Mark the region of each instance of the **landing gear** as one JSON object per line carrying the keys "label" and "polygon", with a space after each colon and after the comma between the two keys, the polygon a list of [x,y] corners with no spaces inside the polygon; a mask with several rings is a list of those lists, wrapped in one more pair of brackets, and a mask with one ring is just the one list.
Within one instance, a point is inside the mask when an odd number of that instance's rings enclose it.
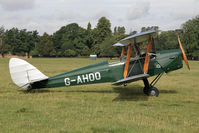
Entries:
{"label": "landing gear", "polygon": [[144,94],[146,94],[148,96],[154,96],[158,97],[159,93],[159,90],[155,87],[150,86],[149,88],[144,87],[143,90]]}
{"label": "landing gear", "polygon": [[148,96],[154,96],[158,97],[159,93],[159,90],[155,87],[154,86],[158,81],[162,75],[163,74],[159,74],[151,83],[150,85],[149,82],[147,78],[144,78],[143,80],[145,87],[143,89],[144,94],[146,94]]}
{"label": "landing gear", "polygon": [[149,93],[148,92],[149,96],[154,96],[158,97],[159,93],[159,90],[155,87],[151,87]]}
{"label": "landing gear", "polygon": [[30,83],[29,86],[28,86],[26,91],[27,93],[31,93],[32,89],[32,87]]}

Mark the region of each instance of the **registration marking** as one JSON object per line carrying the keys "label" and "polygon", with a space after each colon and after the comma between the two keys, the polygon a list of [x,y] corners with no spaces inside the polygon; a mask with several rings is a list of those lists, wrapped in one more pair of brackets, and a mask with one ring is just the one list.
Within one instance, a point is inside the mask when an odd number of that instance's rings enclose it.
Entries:
{"label": "registration marking", "polygon": [[80,84],[92,82],[99,80],[101,80],[101,76],[100,72],[93,72],[95,73],[91,73],[79,75],[75,78],[77,79],[71,79],[68,77],[64,79],[64,82],[66,86],[70,86],[71,84],[71,82],[76,82],[76,84]]}

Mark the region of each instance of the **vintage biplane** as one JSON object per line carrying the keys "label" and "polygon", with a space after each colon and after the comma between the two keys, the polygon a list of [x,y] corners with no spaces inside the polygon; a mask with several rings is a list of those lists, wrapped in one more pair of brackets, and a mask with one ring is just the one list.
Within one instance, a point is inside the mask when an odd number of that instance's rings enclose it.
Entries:
{"label": "vintage biplane", "polygon": [[[179,37],[178,36],[178,41],[180,49],[165,50],[161,51],[155,51],[154,38],[158,33],[153,30],[149,30],[151,31],[142,32],[125,38],[121,40],[113,46],[122,46],[121,59],[119,62],[109,63],[106,61],[84,67],[67,72],[54,76],[48,77],[39,71],[38,69],[27,62],[21,59],[15,58],[11,58],[9,63],[9,67],[12,80],[17,86],[25,89],[29,91],[33,89],[48,88],[58,87],[90,84],[110,82],[114,85],[125,85],[134,81],[143,80],[144,86],[143,91],[146,95],[151,96],[158,96],[159,92],[155,85],[163,74],[179,69],[183,67],[182,58],[184,60],[189,70],[189,65],[184,51],[181,44]],[[150,84],[147,78],[157,75]],[[146,51],[141,51],[144,44]],[[125,57],[125,51],[128,47],[127,55]]]}

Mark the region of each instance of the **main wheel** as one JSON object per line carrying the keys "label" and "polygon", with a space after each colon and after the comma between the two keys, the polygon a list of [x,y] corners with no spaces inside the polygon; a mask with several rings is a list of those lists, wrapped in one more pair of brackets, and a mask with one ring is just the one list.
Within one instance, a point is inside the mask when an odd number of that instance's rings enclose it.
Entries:
{"label": "main wheel", "polygon": [[154,96],[158,97],[159,93],[159,90],[155,87],[151,87],[148,93],[149,96]]}

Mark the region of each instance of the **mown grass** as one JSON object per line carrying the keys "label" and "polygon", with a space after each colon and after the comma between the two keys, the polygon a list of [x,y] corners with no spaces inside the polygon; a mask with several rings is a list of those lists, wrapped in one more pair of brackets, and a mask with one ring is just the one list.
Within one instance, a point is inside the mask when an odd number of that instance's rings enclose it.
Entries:
{"label": "mown grass", "polygon": [[[46,132],[51,133],[119,133],[146,132],[163,132],[167,133],[172,132],[195,132],[195,133],[199,132],[199,62],[194,61],[190,61],[191,71],[189,71],[185,68],[164,75],[156,86],[160,91],[159,97],[147,97],[142,92],[143,83],[141,81],[130,84],[126,87],[121,86],[117,87],[113,86],[109,83],[103,84],[89,85],[69,87],[55,88],[38,90],[33,93],[27,93],[13,84],[10,78],[8,66],[9,59],[0,59],[0,132],[5,133],[14,133],[18,132],[23,133],[33,133],[38,132],[42,133]],[[95,61],[84,58],[38,58],[36,59],[28,59],[27,61],[34,65],[41,71],[48,76],[52,76],[57,74],[104,60],[105,59],[98,59]]]}

